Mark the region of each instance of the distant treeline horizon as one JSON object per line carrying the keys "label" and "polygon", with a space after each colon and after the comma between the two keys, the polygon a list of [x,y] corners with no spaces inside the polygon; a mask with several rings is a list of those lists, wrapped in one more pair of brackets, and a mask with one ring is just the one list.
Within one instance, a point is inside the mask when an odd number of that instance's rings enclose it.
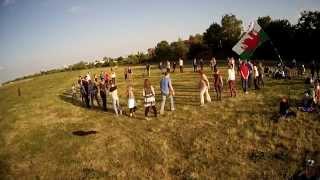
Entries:
{"label": "distant treeline horizon", "polygon": [[[222,18],[220,23],[214,22],[201,34],[190,35],[188,39],[184,40],[180,39],[170,43],[165,40],[160,42],[153,48],[149,48],[147,53],[139,52],[131,54],[126,57],[121,56],[116,58],[107,57],[103,57],[103,59],[90,62],[81,61],[67,67],[54,69],[24,76],[1,84],[7,84],[11,82],[42,75],[60,72],[111,66],[131,64],[132,65],[147,63],[156,63],[167,60],[176,61],[180,58],[189,61],[195,58],[207,61],[213,57],[217,59],[226,59],[230,57],[238,58],[238,55],[232,51],[232,47],[238,42],[240,38],[245,32],[242,20],[238,19],[235,14],[225,14]],[[320,61],[320,57],[317,43],[320,43],[320,11],[302,11],[296,24],[292,24],[286,19],[277,19],[273,20],[270,16],[264,16],[257,19],[258,23],[266,33],[270,39],[258,48],[250,59],[266,60],[277,61],[280,55],[285,62],[291,61],[295,58],[297,62],[309,63],[313,60]]]}

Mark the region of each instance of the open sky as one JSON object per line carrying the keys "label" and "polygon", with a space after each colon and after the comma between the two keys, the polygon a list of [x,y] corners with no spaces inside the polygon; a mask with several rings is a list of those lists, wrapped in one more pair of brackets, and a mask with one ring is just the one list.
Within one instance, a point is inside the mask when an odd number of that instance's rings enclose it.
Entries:
{"label": "open sky", "polygon": [[220,22],[222,16],[227,13],[233,13],[246,24],[260,16],[270,15],[274,19],[284,18],[289,19],[292,23],[296,23],[299,16],[299,12],[303,10],[320,10],[320,0],[211,0],[112,0],[0,0],[0,83],[23,75],[59,67],[78,62],[82,60],[91,61],[107,56],[112,57],[123,56],[140,51],[145,51],[149,48],[155,46],[158,41],[165,40],[172,41],[181,38],[186,39],[190,34],[202,33],[214,22]]}

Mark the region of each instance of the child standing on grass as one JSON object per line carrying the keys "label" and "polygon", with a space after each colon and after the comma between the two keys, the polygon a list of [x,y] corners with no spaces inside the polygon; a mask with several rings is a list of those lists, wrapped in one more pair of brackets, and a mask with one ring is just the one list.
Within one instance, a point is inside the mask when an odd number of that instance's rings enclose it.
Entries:
{"label": "child standing on grass", "polygon": [[199,70],[200,79],[199,81],[200,97],[200,105],[203,106],[204,104],[204,94],[206,97],[207,102],[211,102],[211,100],[208,90],[209,92],[209,87],[210,87],[208,78],[207,77],[203,72],[202,70]]}
{"label": "child standing on grass", "polygon": [[213,77],[214,81],[214,86],[217,96],[217,100],[221,100],[223,98],[221,97],[223,86],[223,80],[219,70],[216,68],[214,68],[214,73]]}
{"label": "child standing on grass", "polygon": [[235,73],[234,65],[233,64],[229,64],[228,75],[228,81],[230,93],[230,96],[233,97],[233,96],[236,97],[235,81],[236,76]]}
{"label": "child standing on grass", "polygon": [[148,118],[148,114],[150,107],[152,108],[154,112],[154,116],[157,117],[157,110],[155,106],[155,93],[154,89],[149,80],[150,79],[145,79],[144,84],[143,94],[144,100],[145,112],[145,116],[146,120],[150,120]]}
{"label": "child standing on grass", "polygon": [[115,85],[116,83],[116,74],[114,70],[113,69],[112,67],[111,70],[111,79],[113,83],[111,83]]}
{"label": "child standing on grass", "polygon": [[111,94],[113,106],[116,116],[120,115],[118,114],[122,115],[122,112],[120,104],[117,90],[117,86],[114,84],[112,80],[110,81],[110,85],[111,83],[109,91]]}
{"label": "child standing on grass", "polygon": [[130,114],[128,115],[131,117],[135,115],[136,105],[135,100],[134,93],[132,85],[128,85],[127,91],[126,95],[127,93],[128,101],[128,106]]}

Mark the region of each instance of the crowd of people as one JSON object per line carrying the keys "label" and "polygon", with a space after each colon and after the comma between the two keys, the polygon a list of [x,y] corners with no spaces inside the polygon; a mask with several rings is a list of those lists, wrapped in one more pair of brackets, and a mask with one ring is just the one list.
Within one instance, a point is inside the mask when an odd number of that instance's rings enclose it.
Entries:
{"label": "crowd of people", "polygon": [[[123,111],[119,99],[117,88],[116,73],[111,67],[111,72],[102,72],[98,75],[94,73],[93,77],[89,71],[85,76],[79,76],[78,83],[72,86],[73,98],[76,98],[76,86],[79,87],[81,100],[85,106],[89,108],[96,105],[95,103],[105,111],[108,111],[107,102],[108,96],[111,96],[113,109],[116,115],[121,115]],[[264,87],[264,76],[269,70],[263,67],[262,62],[257,62],[249,60],[238,60],[237,66],[234,58],[228,58],[227,63],[228,67],[226,80],[231,98],[237,96],[236,83],[236,76],[240,76],[242,91],[247,95],[250,89],[258,90]],[[204,105],[206,101],[211,103],[210,90],[212,88],[216,95],[218,101],[222,101],[222,96],[224,84],[224,79],[217,64],[216,58],[211,58],[208,65],[212,74],[212,87],[208,77],[204,72],[204,68],[205,64],[203,59],[194,59],[192,62],[194,72],[199,74],[199,82],[198,84],[200,100],[200,106]],[[159,63],[159,68],[163,75],[160,79],[161,102],[160,109],[160,115],[163,115],[167,98],[170,102],[170,110],[174,112],[175,108],[174,98],[175,92],[169,73],[175,73],[177,64],[179,65],[180,74],[184,72],[184,61],[181,57],[177,62],[164,61]],[[149,114],[150,108],[153,112],[155,117],[157,117],[157,113],[155,91],[154,87],[149,79],[151,71],[151,65],[147,63],[143,74],[145,78],[142,95],[144,99],[145,114],[145,118],[149,119]],[[311,77],[315,79],[313,82],[314,87],[305,92],[301,105],[299,107],[300,111],[311,112],[315,110],[314,106],[320,106],[320,94],[319,75],[313,75],[311,70]],[[135,112],[137,106],[134,93],[133,81],[133,68],[130,66],[124,68],[124,78],[127,83],[127,88],[126,92],[127,100],[127,105],[130,117],[135,116]],[[288,97],[283,97],[280,102],[280,115],[283,117],[295,116],[294,112],[290,110],[290,106]],[[99,102],[101,98],[102,103]]]}

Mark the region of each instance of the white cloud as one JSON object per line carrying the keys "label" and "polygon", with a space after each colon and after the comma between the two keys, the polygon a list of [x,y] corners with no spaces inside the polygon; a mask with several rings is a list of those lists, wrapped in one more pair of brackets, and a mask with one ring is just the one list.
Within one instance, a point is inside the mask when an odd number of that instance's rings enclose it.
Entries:
{"label": "white cloud", "polygon": [[8,6],[13,4],[17,1],[13,0],[3,0],[2,6]]}
{"label": "white cloud", "polygon": [[69,13],[74,14],[81,12],[83,9],[82,7],[78,6],[73,6],[69,8],[68,11]]}
{"label": "white cloud", "polygon": [[2,66],[0,66],[0,70],[4,70],[5,68]]}

